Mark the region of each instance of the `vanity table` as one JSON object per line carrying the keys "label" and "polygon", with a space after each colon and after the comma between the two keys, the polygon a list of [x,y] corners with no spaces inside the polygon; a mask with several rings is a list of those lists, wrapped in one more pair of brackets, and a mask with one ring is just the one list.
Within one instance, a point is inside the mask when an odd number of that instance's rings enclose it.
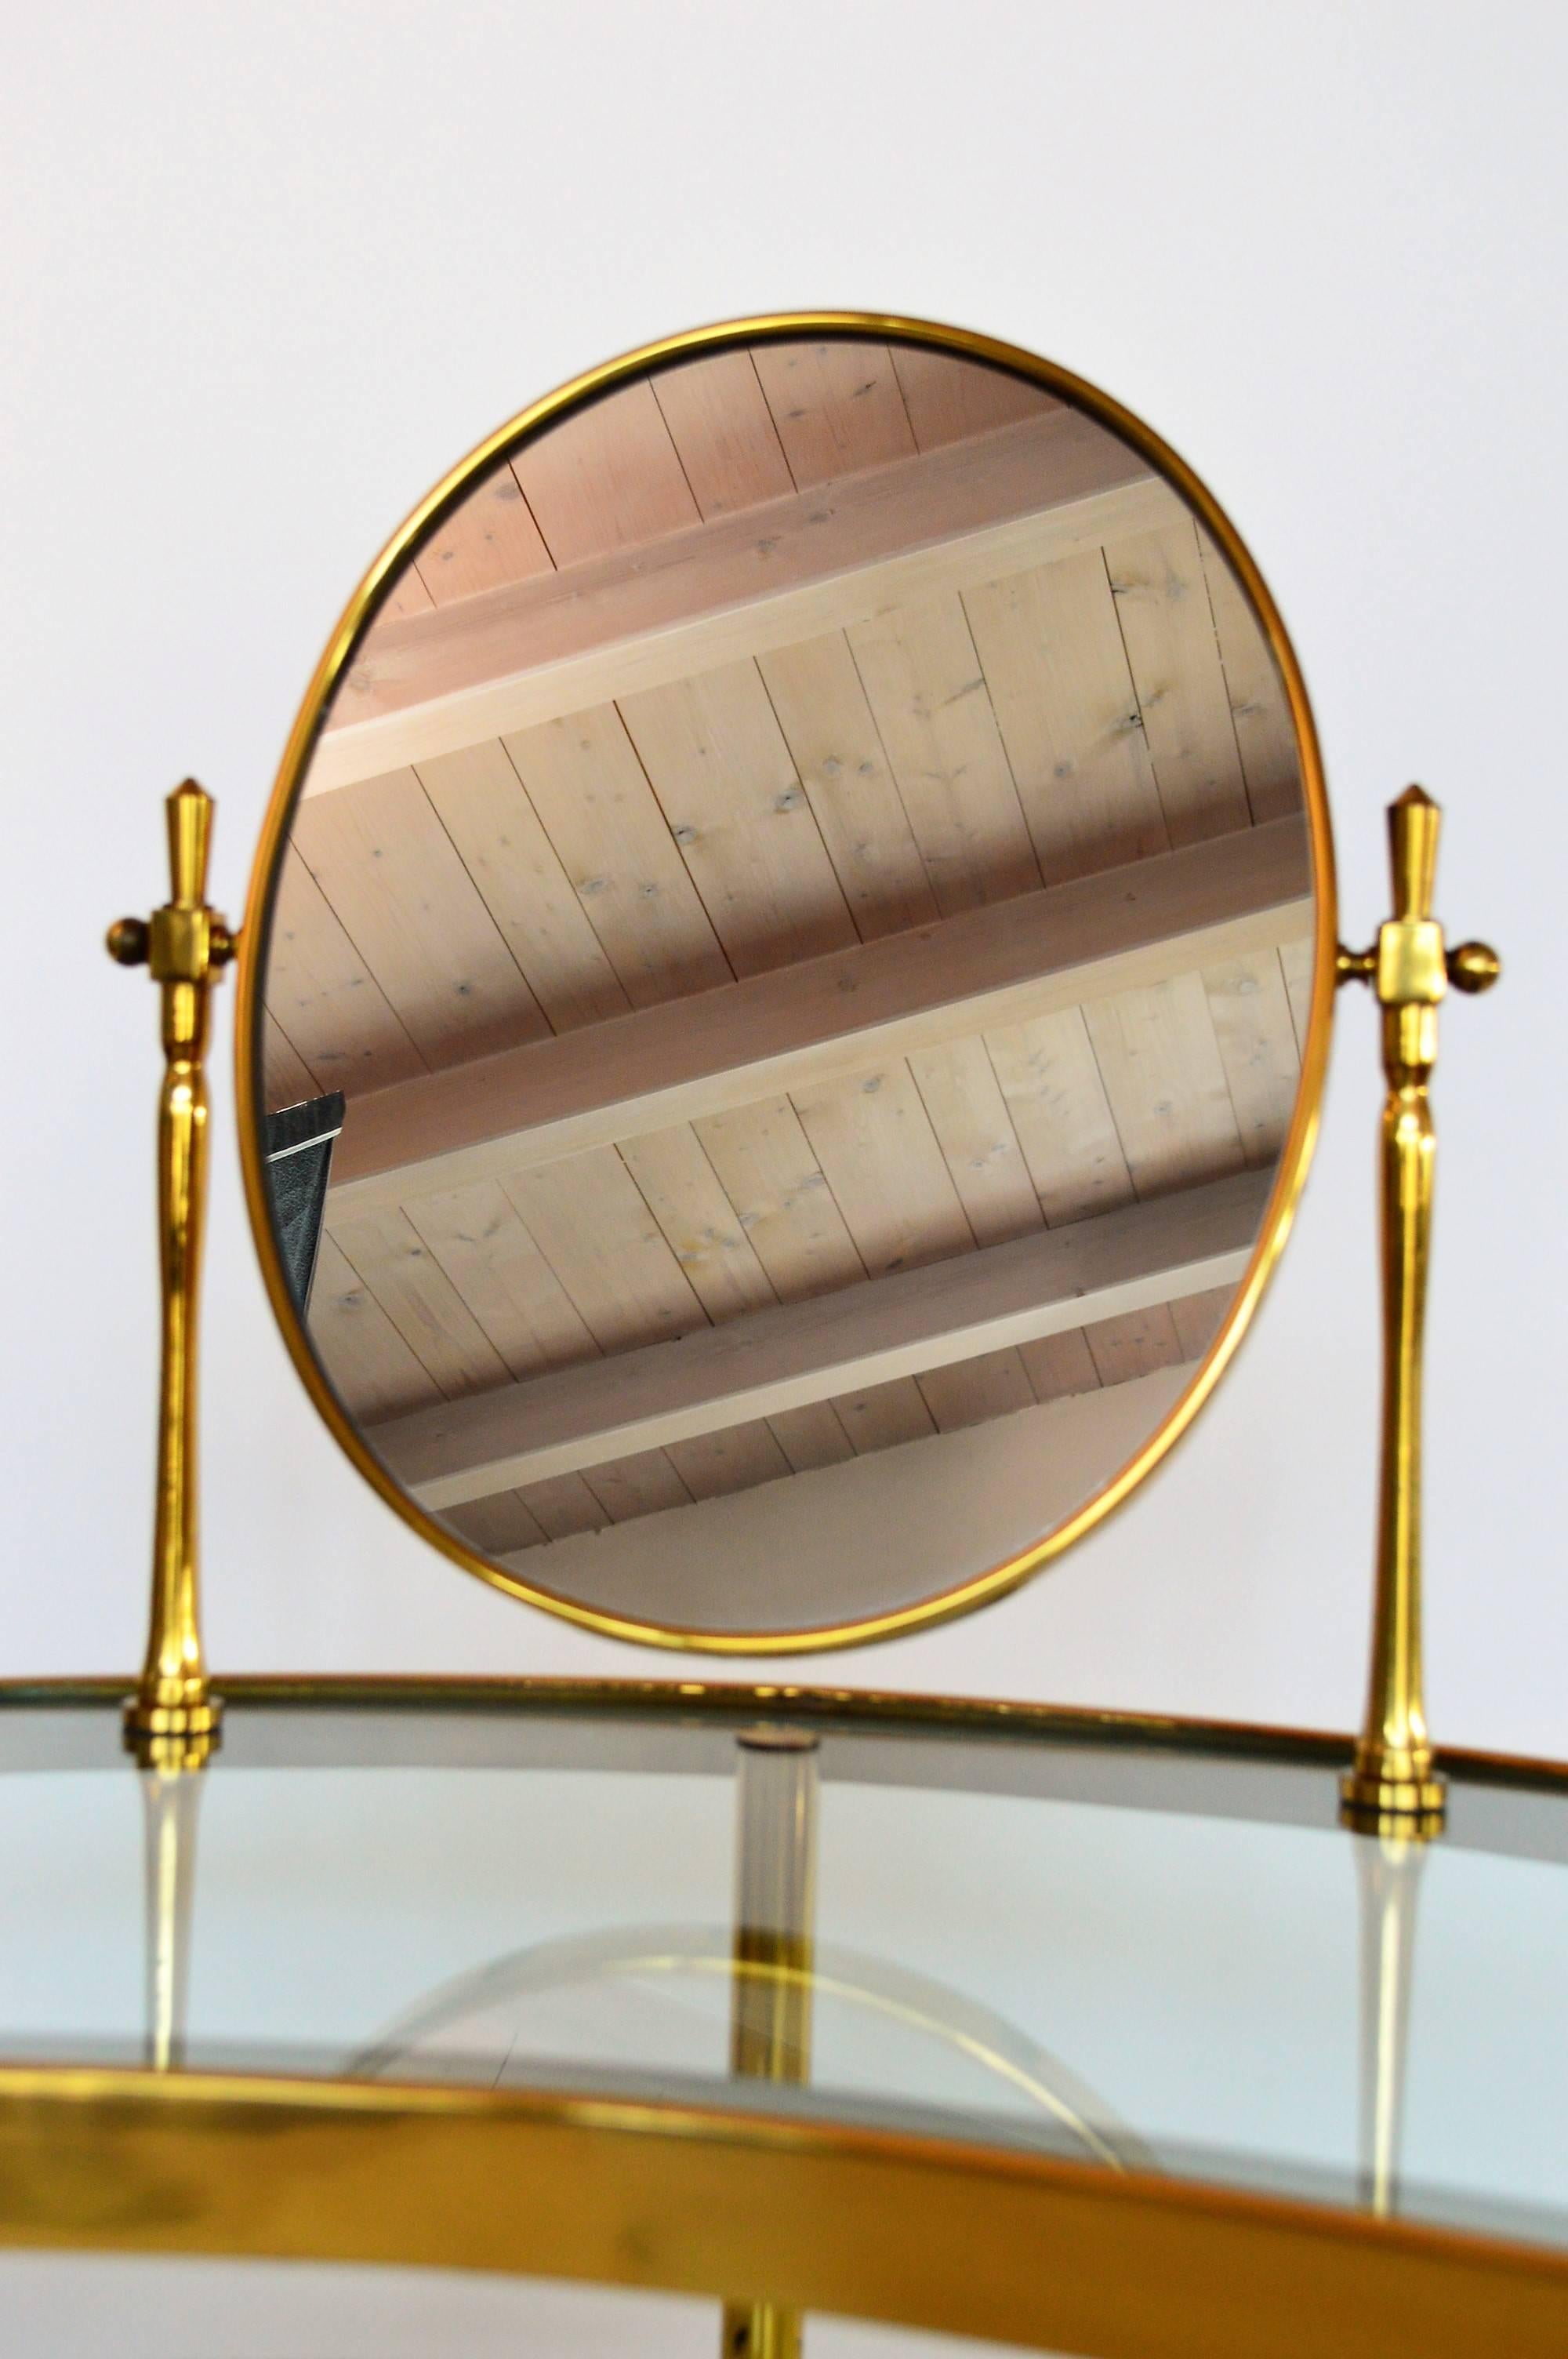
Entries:
{"label": "vanity table", "polygon": [[[593,371],[518,415],[438,484],[373,563],[331,636],[287,748],[238,930],[205,899],[211,801],[189,780],[169,798],[170,901],[108,939],[161,986],[164,1353],[152,1614],[142,1679],[0,1692],[0,1855],[27,1926],[0,1965],[0,2241],[23,2248],[479,2270],[701,2297],[704,2343],[741,2359],[793,2359],[832,2318],[1103,2359],[1556,2353],[1568,2346],[1568,2079],[1554,2018],[1568,1951],[1568,1770],[1433,1746],[1421,1670],[1420,1402],[1439,1003],[1498,980],[1484,943],[1449,943],[1434,914],[1439,808],[1413,787],[1390,810],[1392,914],[1366,951],[1339,944],[1328,806],[1302,672],[1257,565],[1210,492],[1141,419],[1061,367],[976,333],[875,314],[780,314],[673,338]],[[1368,1712],[1358,1738],[836,1689],[804,1660],[1005,1601],[1121,1503],[1182,1436],[1231,1363],[1280,1256],[1311,1160],[1337,989],[1376,998],[1388,1092],[1380,1145],[1385,1383]],[[201,1648],[195,1506],[195,1366],[211,988],[236,959],[241,1153],[263,1275],[301,1379],[353,1465],[445,1560],[511,1599],[646,1650],[619,1682],[212,1677]],[[667,1649],[780,1660],[773,1685],[648,1677]]]}
{"label": "vanity table", "polygon": [[[46,1900],[0,1970],[0,2139],[13,2239],[24,2185],[39,2245],[445,2264],[726,2296],[760,2283],[793,2311],[867,2314],[1043,2349],[1372,2352],[1398,2330],[1432,2351],[1552,2349],[1568,2280],[1568,2161],[1557,1994],[1568,1956],[1568,1782],[1558,1771],[1451,1755],[1449,1828],[1440,1846],[1359,1836],[1332,1823],[1342,1740],[1259,1730],[833,1692],[516,1681],[232,1680],[222,1757],[204,1780],[140,1778],[122,1755],[116,1695],[102,1688],[10,1692],[0,1718],[0,1849],[9,1886]],[[794,1926],[769,1921],[782,1844],[797,1857]]]}

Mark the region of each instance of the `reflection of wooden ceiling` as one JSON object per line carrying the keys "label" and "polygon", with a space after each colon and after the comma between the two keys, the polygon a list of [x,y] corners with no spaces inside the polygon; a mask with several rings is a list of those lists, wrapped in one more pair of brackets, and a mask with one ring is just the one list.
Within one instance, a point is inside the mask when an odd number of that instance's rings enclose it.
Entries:
{"label": "reflection of wooden ceiling", "polygon": [[1195,1359],[1230,1291],[1293,1100],[1309,953],[1299,786],[1284,700],[1249,612],[1179,503],[1117,443],[1033,389],[938,356],[832,343],[733,352],[628,387],[528,449],[471,497],[406,575],[339,700],[306,792],[280,890],[266,994],[269,1103],[341,1087],[350,1097],[312,1310],[312,1330],[340,1391],[429,1503],[492,1552],[505,1552]]}

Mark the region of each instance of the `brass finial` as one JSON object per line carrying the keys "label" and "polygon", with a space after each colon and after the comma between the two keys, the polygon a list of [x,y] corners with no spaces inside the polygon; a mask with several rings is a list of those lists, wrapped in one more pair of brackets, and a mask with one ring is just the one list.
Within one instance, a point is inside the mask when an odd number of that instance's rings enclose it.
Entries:
{"label": "brass finial", "polygon": [[1389,821],[1394,914],[1368,951],[1338,951],[1337,979],[1369,983],[1383,1008],[1382,1043],[1387,1091],[1381,1130],[1381,1237],[1384,1288],[1384,1362],[1379,1507],[1371,1674],[1367,1716],[1352,1768],[1342,1782],[1342,1817],[1359,1831],[1422,1840],[1441,1831],[1446,1804],[1425,1722],[1421,1636],[1422,1382],[1435,1147],[1428,1090],[1436,1054],[1436,1009],[1449,984],[1472,995],[1488,989],[1501,973],[1498,956],[1485,944],[1466,943],[1449,952],[1432,913],[1441,808],[1414,785],[1390,805]]}
{"label": "brass finial", "polygon": [[162,992],[162,1039],[166,1067],[159,1104],[158,1146],[162,1347],[151,1622],[147,1653],[137,1690],[125,1707],[125,1742],[146,1767],[167,1776],[202,1767],[217,1741],[221,1704],[211,1693],[203,1660],[199,1621],[196,1457],[197,1315],[206,1195],[208,1103],[204,1068],[211,982],[234,955],[235,937],[204,900],[213,801],[195,781],[187,779],[166,802],[172,897],[148,919],[121,919],[107,932],[108,953],[123,965],[146,964]]}

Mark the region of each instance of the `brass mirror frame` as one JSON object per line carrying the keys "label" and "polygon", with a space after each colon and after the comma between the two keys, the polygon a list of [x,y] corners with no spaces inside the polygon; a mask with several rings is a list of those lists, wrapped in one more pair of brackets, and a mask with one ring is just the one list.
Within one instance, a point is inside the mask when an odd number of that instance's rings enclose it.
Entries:
{"label": "brass mirror frame", "polygon": [[[330,636],[290,734],[265,819],[247,897],[238,962],[236,1063],[240,1142],[245,1196],[266,1288],[291,1358],[316,1408],[352,1463],[404,1523],[459,1568],[509,1595],[601,1636],[676,1651],[742,1658],[798,1655],[871,1643],[948,1620],[1006,1594],[1052,1562],[1118,1508],[1187,1430],[1238,1346],[1283,1248],[1308,1170],[1320,1116],[1335,995],[1337,917],[1331,823],[1316,734],[1300,664],[1263,579],[1236,527],[1194,471],[1148,426],[1112,397],[1058,364],[979,332],[892,314],[841,310],[773,312],[681,332],[643,346],[580,375],[516,414],[445,475],[398,527],[360,582]],[[397,574],[490,470],[566,416],[654,369],[748,343],[810,340],[893,340],[1012,372],[1076,408],[1136,451],[1186,503],[1223,554],[1260,624],[1285,688],[1299,756],[1315,897],[1311,1011],[1293,1114],[1253,1254],[1225,1320],[1187,1387],[1141,1448],[1073,1516],[1033,1545],[923,1602],[843,1624],[783,1632],[719,1632],[646,1623],[567,1598],[490,1562],[421,1510],[378,1462],[334,1393],[294,1304],[272,1224],[258,1117],[261,1022],[274,883],[291,821],[330,703]]]}

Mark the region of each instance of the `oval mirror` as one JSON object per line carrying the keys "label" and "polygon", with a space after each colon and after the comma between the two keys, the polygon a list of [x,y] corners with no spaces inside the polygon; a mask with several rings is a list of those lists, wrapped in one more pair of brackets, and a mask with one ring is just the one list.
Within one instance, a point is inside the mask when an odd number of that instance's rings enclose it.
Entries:
{"label": "oval mirror", "polygon": [[800,314],[684,335],[600,369],[524,413],[446,478],[373,566],[330,642],[286,756],[254,879],[240,992],[243,1152],[262,1260],[291,1349],[328,1422],[384,1495],[460,1565],[524,1599],[613,1636],[725,1651],[796,1650],[881,1636],[999,1595],[1104,1516],[1181,1433],[1232,1351],[1281,1246],[1310,1151],[1326,1049],[1335,919],[1328,816],[1300,674],[1258,573],[1214,500],[1147,428],[1056,366],[972,334],[887,318]]}

